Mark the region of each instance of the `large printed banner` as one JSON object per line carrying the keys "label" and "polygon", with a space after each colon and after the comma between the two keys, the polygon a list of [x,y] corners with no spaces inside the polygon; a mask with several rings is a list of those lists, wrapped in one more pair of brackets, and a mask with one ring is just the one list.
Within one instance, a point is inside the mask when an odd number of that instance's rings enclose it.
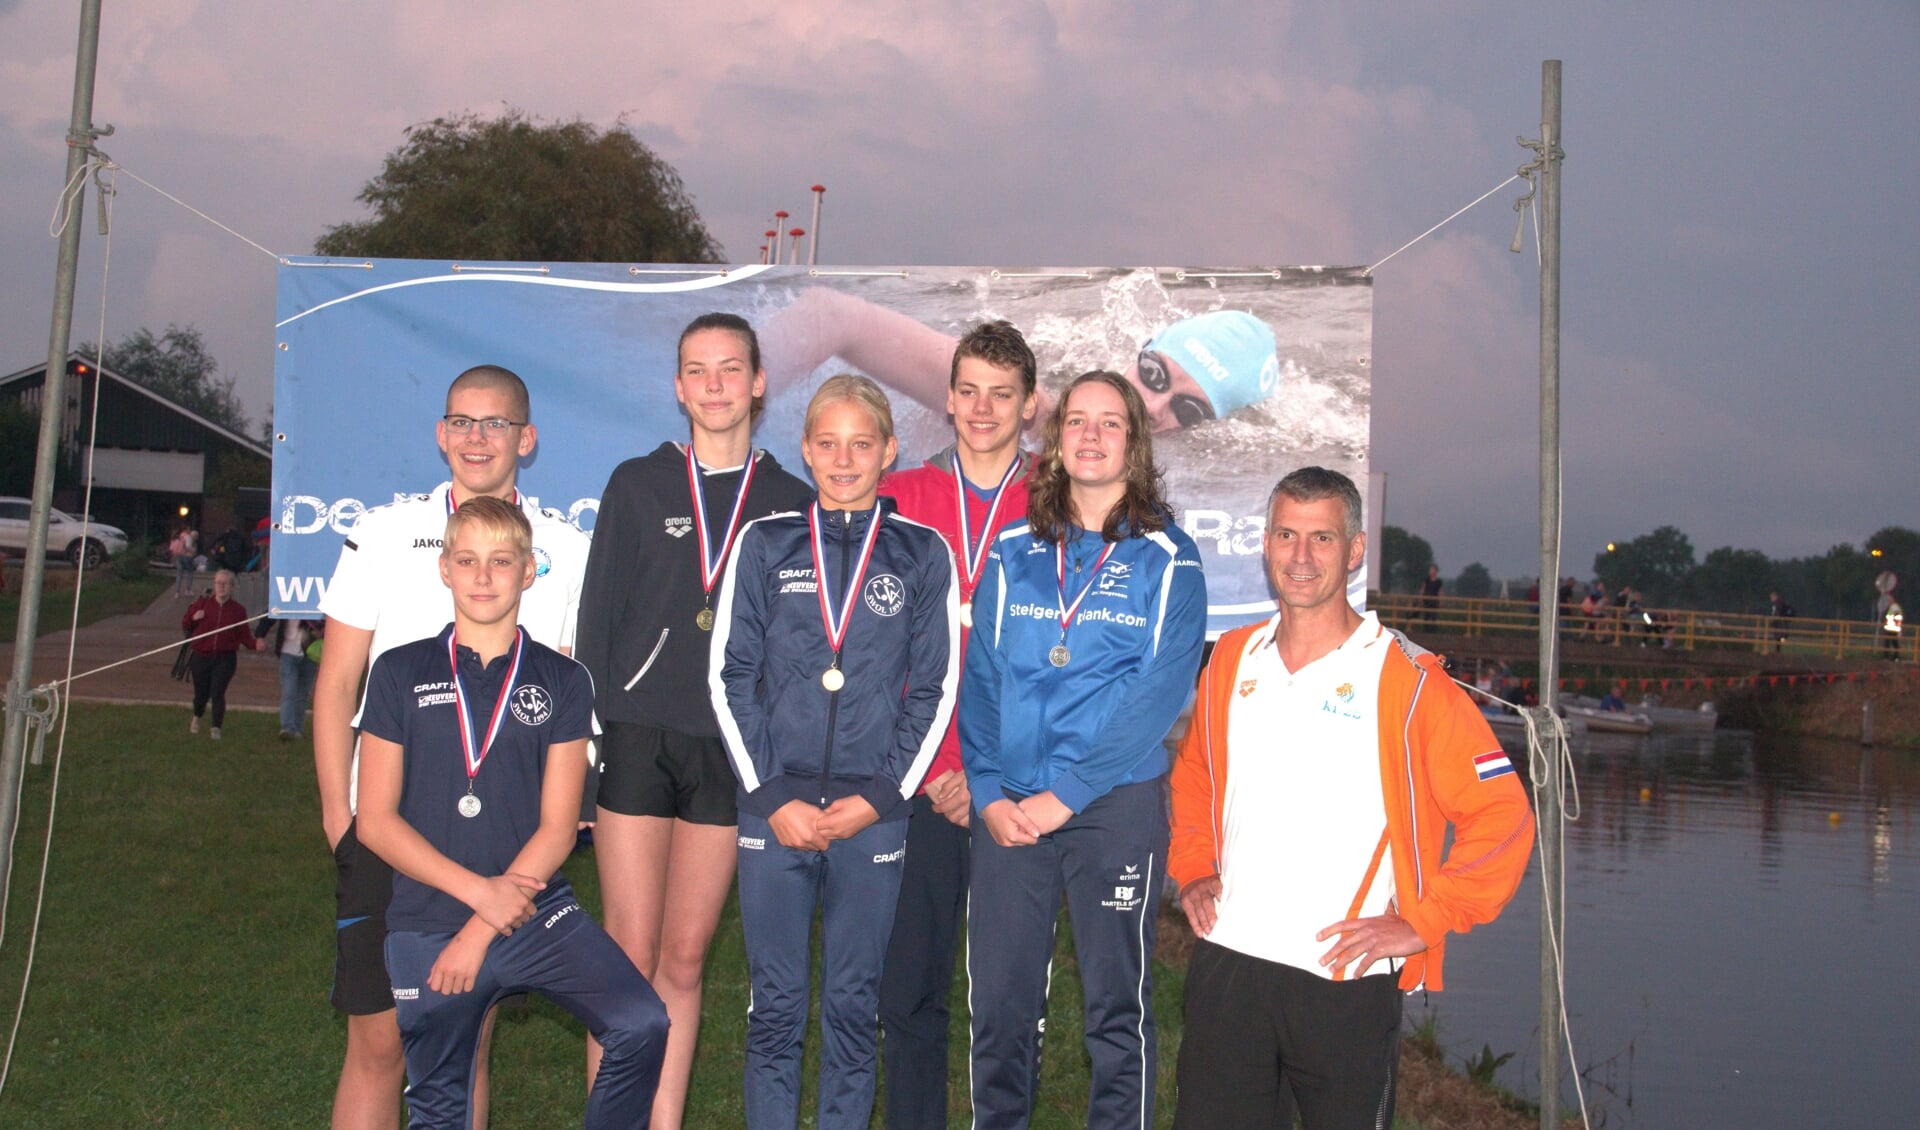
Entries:
{"label": "large printed banner", "polygon": [[[347,533],[367,509],[450,478],[433,438],[448,383],[465,368],[486,362],[515,370],[530,386],[538,447],[521,465],[520,489],[592,532],[599,493],[617,462],[688,434],[672,388],[678,333],[697,314],[718,310],[743,314],[759,330],[770,388],[755,440],[804,477],[798,442],[805,404],[819,382],[840,371],[863,371],[888,389],[896,410],[901,466],[915,465],[953,440],[944,405],[953,341],[981,319],[1006,318],[1024,331],[1039,360],[1044,411],[1067,380],[1092,368],[1116,369],[1137,382],[1155,417],[1155,449],[1178,520],[1202,551],[1210,599],[1209,633],[1269,614],[1274,606],[1261,558],[1265,500],[1275,480],[1293,468],[1316,463],[1346,472],[1365,487],[1370,411],[1371,279],[1358,268],[1286,268],[1266,270],[887,268],[816,270],[801,267],[677,268],[592,264],[452,265],[435,260],[282,265],[277,295],[271,604],[277,617],[313,614]],[[1356,604],[1365,597],[1364,571],[1350,580]]]}

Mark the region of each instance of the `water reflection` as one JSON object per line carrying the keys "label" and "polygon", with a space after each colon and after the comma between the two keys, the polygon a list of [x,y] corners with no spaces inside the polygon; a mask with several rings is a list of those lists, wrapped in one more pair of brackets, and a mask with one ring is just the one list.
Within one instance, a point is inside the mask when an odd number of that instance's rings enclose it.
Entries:
{"label": "water reflection", "polygon": [[[1912,1123],[1909,952],[1920,931],[1920,846],[1914,834],[1920,753],[1837,742],[1724,733],[1708,735],[1578,735],[1573,749],[1584,812],[1567,830],[1568,1010],[1587,1087],[1612,1126],[1879,1126]],[[1457,1060],[1482,1048],[1518,1053],[1498,1075],[1503,1085],[1530,1095],[1538,1091],[1538,873],[1532,873],[1500,921],[1449,946],[1447,992],[1409,1001],[1412,1020],[1436,1009],[1444,1042]]]}

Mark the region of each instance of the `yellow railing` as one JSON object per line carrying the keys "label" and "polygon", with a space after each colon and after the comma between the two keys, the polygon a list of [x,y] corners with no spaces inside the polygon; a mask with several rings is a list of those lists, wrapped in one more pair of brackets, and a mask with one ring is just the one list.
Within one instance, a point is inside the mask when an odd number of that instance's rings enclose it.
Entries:
{"label": "yellow railing", "polygon": [[[1590,617],[1576,605],[1561,607],[1559,628],[1563,640],[1623,646],[1642,645],[1684,650],[1730,649],[1834,658],[1896,658],[1908,662],[1920,660],[1920,628],[1895,636],[1882,632],[1876,622],[1799,618],[1676,609],[1644,609],[1636,613],[1609,605]],[[1538,619],[1533,604],[1523,601],[1370,592],[1369,605],[1387,624],[1406,629],[1472,637],[1500,635],[1538,635]]]}

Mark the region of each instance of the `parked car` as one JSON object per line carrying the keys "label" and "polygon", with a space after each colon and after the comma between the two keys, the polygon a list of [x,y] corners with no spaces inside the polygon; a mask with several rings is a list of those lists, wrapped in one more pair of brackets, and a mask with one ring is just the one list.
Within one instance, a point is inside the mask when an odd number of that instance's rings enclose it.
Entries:
{"label": "parked car", "polygon": [[[128,536],[117,527],[93,523],[76,517],[50,507],[47,537],[48,554],[61,556],[78,567],[93,568],[109,557],[123,552],[128,546]],[[23,556],[27,546],[31,504],[29,499],[0,496],[0,552]]]}

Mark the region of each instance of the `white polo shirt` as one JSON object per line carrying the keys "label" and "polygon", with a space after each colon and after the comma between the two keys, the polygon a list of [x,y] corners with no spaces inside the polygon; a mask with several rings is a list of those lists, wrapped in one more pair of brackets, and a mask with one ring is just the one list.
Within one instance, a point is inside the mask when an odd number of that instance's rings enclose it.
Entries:
{"label": "white polo shirt", "polygon": [[[448,517],[450,481],[425,494],[418,494],[366,511],[351,530],[318,608],[324,616],[372,632],[367,666],[395,646],[438,635],[454,617],[453,597],[439,574],[439,560]],[[517,619],[535,640],[557,650],[571,652],[590,539],[557,511],[535,506],[523,495],[515,495],[532,527],[536,580],[523,594]],[[357,744],[350,776],[350,803],[357,810]],[[358,709],[352,723],[357,730],[360,720]]]}
{"label": "white polo shirt", "polygon": [[[1285,964],[1331,979],[1334,971],[1318,963],[1334,942],[1315,940],[1318,931],[1347,918],[1387,826],[1379,765],[1377,705],[1381,672],[1393,641],[1370,612],[1340,647],[1296,672],[1287,669],[1273,640],[1279,617],[1246,641],[1229,710],[1218,918],[1208,940],[1246,955]],[[1383,854],[1356,916],[1382,914],[1394,892],[1390,856]],[[1379,963],[1364,972],[1387,972],[1389,963]]]}

